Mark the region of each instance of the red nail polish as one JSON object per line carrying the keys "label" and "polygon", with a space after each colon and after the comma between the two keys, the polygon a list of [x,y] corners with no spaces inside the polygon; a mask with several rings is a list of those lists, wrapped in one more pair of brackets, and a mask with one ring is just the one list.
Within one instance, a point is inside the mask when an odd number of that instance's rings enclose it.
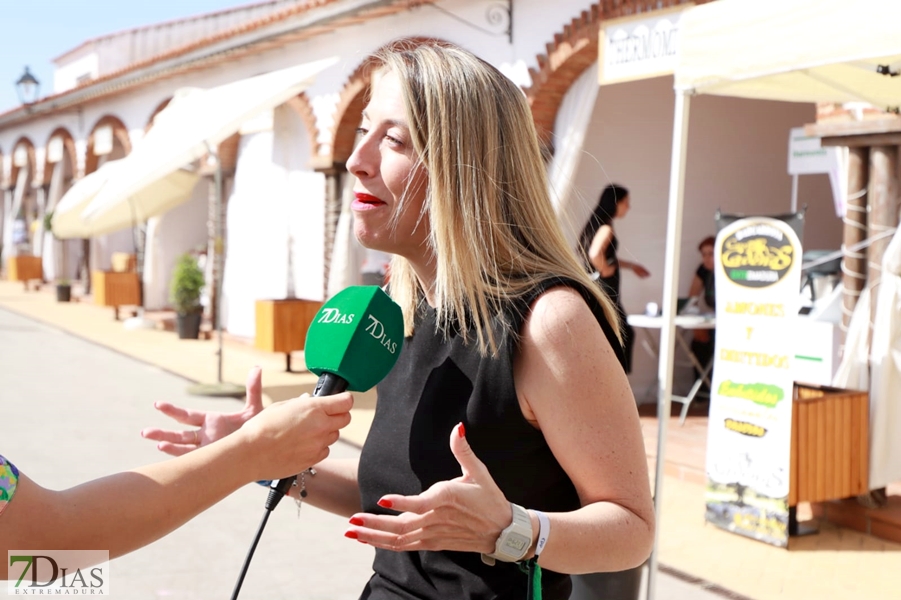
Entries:
{"label": "red nail polish", "polygon": [[382,507],[385,508],[389,508],[389,509],[393,507],[393,502],[389,500],[385,499],[380,499],[377,504]]}
{"label": "red nail polish", "polygon": [[465,437],[465,427],[463,423],[461,422],[459,426],[458,433],[461,438]]}
{"label": "red nail polish", "polygon": [[354,531],[350,530],[349,530],[345,532],[344,536],[351,539],[358,539],[358,533]]}
{"label": "red nail polish", "polygon": [[349,523],[356,526],[364,526],[364,520],[358,517],[354,517],[350,518]]}

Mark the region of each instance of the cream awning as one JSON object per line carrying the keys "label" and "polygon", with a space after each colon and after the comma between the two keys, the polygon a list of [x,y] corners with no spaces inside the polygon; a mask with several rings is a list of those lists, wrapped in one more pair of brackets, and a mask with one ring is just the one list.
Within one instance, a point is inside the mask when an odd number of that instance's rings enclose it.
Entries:
{"label": "cream awning", "polygon": [[75,183],[59,202],[53,213],[52,227],[55,237],[62,239],[91,237],[133,227],[182,203],[190,197],[199,178],[194,172],[178,169],[121,202],[109,206],[99,205],[96,200],[99,193],[110,179],[122,169],[126,159],[105,162],[98,170],[87,175]]}
{"label": "cream awning", "polygon": [[897,107],[901,102],[901,77],[879,74],[880,67],[895,72],[901,71],[901,2],[893,0],[720,0],[686,10],[682,16],[679,49],[675,73],[675,87],[677,91],[799,102],[868,102],[880,108]]}
{"label": "cream awning", "polygon": [[[181,95],[156,116],[153,126],[99,193],[96,200],[97,206],[110,207],[126,202],[128,198],[213,150],[224,140],[238,131],[245,122],[265,111],[279,106],[309,87],[317,74],[338,60],[334,58],[304,64],[211,88]],[[91,213],[91,219],[100,219],[100,210]]]}

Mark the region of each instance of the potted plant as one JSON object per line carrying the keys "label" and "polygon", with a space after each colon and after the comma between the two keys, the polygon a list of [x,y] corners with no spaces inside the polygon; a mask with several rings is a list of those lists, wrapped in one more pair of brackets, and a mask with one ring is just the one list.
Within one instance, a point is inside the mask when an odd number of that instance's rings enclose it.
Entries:
{"label": "potted plant", "polygon": [[191,253],[185,253],[179,257],[170,284],[170,299],[177,313],[177,330],[179,339],[198,339],[202,314],[201,293],[205,283],[204,273],[199,266],[196,258]]}
{"label": "potted plant", "polygon": [[58,302],[71,302],[71,285],[68,279],[61,278],[56,281],[56,298]]}
{"label": "potted plant", "polygon": [[[63,274],[63,276],[56,277],[56,298],[58,302],[71,302],[71,284],[68,278],[65,277],[63,272],[66,263],[65,252],[65,247],[62,248],[63,255],[61,262],[59,256],[55,255],[55,259],[57,275]],[[50,235],[53,239],[57,239],[52,229],[53,216],[54,212],[52,210],[45,213],[43,219],[43,229],[44,235]]]}

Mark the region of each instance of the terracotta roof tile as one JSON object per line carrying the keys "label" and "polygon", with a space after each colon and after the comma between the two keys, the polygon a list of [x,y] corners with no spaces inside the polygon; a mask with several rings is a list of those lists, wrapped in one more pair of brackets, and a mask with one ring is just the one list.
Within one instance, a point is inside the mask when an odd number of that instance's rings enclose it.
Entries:
{"label": "terracotta roof tile", "polygon": [[[77,91],[96,86],[123,76],[162,61],[174,59],[189,53],[262,28],[312,10],[340,2],[342,0],[310,0],[303,4],[299,4],[226,30],[135,63],[65,91],[47,96],[30,105],[30,109],[58,100]],[[310,35],[301,35],[300,38],[309,37],[331,31],[343,25],[354,24],[370,19],[405,11],[418,6],[432,3],[433,0],[391,0],[387,6],[360,9],[357,14],[349,16],[326,27],[311,27]],[[118,89],[99,91],[98,96],[106,96],[122,92],[136,85],[142,85],[167,76],[196,68],[189,63],[176,66],[171,72],[149,75],[145,81],[124,83]],[[220,59],[241,52],[248,52],[246,48],[232,48],[219,54]],[[0,113],[0,117],[22,110],[22,106]],[[295,31],[284,36],[296,35]]]}
{"label": "terracotta roof tile", "polygon": [[228,8],[190,16],[181,18],[167,20],[147,25],[139,26],[101,35],[88,39],[77,46],[64,52],[50,61],[55,62],[87,46],[99,41],[130,33],[141,31],[204,19],[215,16],[236,12],[269,4],[275,4],[284,0],[266,0],[261,2],[254,2]]}

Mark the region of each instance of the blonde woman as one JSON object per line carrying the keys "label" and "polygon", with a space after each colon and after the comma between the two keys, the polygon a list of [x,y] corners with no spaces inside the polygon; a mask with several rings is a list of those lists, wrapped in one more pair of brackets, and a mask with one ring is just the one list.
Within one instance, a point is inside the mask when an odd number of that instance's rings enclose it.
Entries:
{"label": "blonde woman", "polygon": [[[654,519],[645,455],[635,403],[622,368],[616,309],[590,278],[564,239],[553,211],[529,107],[520,89],[493,67],[460,48],[436,42],[398,42],[375,56],[379,66],[361,122],[358,144],[346,167],[355,177],[355,235],[365,247],[392,253],[390,293],[403,309],[408,336],[396,367],[379,386],[377,411],[359,461],[320,463],[305,500],[350,518],[344,536],[376,547],[373,575],[361,598],[525,598],[529,578],[516,562],[542,566],[544,599],[569,598],[570,574],[625,570],[643,563],[652,548]],[[192,447],[174,444],[176,433],[156,432],[162,449],[177,454]],[[204,414],[195,424],[219,424],[230,415]],[[256,411],[257,398],[249,398],[248,413]]]}

